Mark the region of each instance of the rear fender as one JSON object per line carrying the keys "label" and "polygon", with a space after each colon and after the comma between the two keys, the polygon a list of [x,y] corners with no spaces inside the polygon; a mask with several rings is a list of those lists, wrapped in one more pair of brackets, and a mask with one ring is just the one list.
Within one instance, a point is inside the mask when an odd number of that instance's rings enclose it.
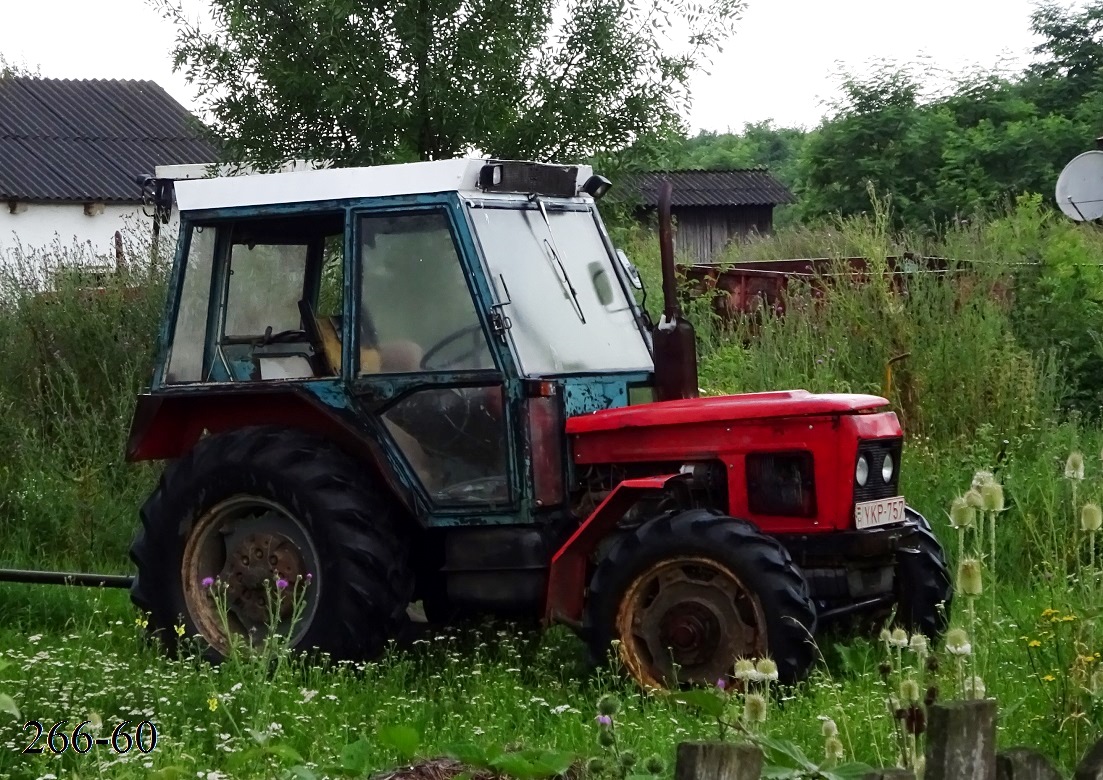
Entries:
{"label": "rear fender", "polygon": [[175,459],[188,452],[202,436],[254,425],[280,425],[319,434],[353,455],[370,463],[387,487],[409,512],[416,513],[412,491],[398,479],[396,469],[385,450],[360,426],[356,417],[350,411],[326,403],[318,395],[298,386],[237,390],[146,394],[139,395],[129,435],[125,456],[128,462]]}
{"label": "rear fender", "polygon": [[626,512],[645,495],[663,491],[671,480],[678,478],[680,473],[624,480],[619,483],[553,556],[549,571],[547,595],[545,605],[544,618],[545,624],[564,623],[577,628],[581,623],[585,600],[589,558]]}

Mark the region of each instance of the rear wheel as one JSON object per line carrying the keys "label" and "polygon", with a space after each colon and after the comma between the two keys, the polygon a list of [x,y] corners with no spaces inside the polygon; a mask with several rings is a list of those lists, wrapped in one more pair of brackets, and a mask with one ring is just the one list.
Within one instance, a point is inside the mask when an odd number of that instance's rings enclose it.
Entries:
{"label": "rear wheel", "polygon": [[805,579],[779,542],[758,532],[751,524],[708,510],[692,510],[660,516],[640,526],[613,545],[599,564],[591,582],[584,626],[595,658],[605,658],[614,640],[618,640],[617,654],[630,674],[641,686],[670,688],[688,684],[711,684],[730,674],[737,659],[771,657],[777,664],[781,681],[791,683],[803,678],[816,658],[812,640],[817,618]]}
{"label": "rear wheel", "polygon": [[[178,648],[178,626],[185,635],[199,635],[211,660],[220,660],[228,651],[228,633],[261,640],[272,625],[297,649],[315,649],[338,661],[379,655],[387,639],[397,636],[404,625],[413,583],[400,519],[385,496],[366,481],[363,470],[326,440],[288,429],[262,427],[242,429],[204,439],[187,455],[167,467],[158,486],[142,509],[142,526],[130,550],[138,571],[131,592],[132,601],[149,615],[150,630],[162,639],[171,653]],[[214,594],[223,592],[224,607],[217,605]]]}

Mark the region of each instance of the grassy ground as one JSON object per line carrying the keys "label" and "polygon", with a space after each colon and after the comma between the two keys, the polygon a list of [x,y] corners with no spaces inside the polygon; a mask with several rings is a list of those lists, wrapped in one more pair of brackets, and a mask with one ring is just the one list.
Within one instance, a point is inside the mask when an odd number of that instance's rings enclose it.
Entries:
{"label": "grassy ground", "polygon": [[[822,640],[823,662],[810,680],[793,690],[773,690],[761,733],[794,742],[819,763],[825,748],[822,717],[835,720],[846,759],[887,766],[915,760],[901,744],[887,699],[936,685],[939,698],[971,694],[963,680],[978,675],[1001,706],[1000,744],[1036,746],[1069,769],[1103,726],[1101,594],[1096,538],[1080,530],[1082,505],[1103,499],[1103,467],[1090,333],[1103,332],[1096,308],[1103,284],[1083,268],[1098,261],[1099,236],[1046,219],[1029,203],[1008,216],[953,231],[935,247],[925,238],[889,235],[879,217],[813,230],[799,228],[741,250],[752,256],[896,254],[906,249],[985,261],[948,282],[917,276],[902,296],[884,284],[838,288],[820,300],[795,289],[786,318],[765,317],[721,329],[702,303],[692,307],[701,342],[701,380],[708,393],[790,388],[881,393],[886,359],[909,351],[889,397],[907,429],[902,491],[931,521],[954,559],[978,557],[984,586],[971,611],[959,596],[953,620],[968,631],[971,653],[961,664],[941,649],[935,673],[912,650],[887,651],[879,639]],[[11,697],[0,710],[0,776],[17,778],[354,776],[450,751],[477,765],[493,763],[518,778],[539,777],[564,762],[627,752],[639,759],[629,775],[640,774],[652,753],[670,763],[676,742],[717,735],[712,698],[690,706],[628,688],[614,670],[587,671],[578,642],[568,634],[486,625],[423,635],[374,663],[355,668],[302,668],[277,650],[261,660],[229,662],[220,667],[166,659],[143,643],[140,621],[123,592],[4,585],[0,590],[0,692]],[[0,441],[0,544],[4,564],[127,571],[126,548],[157,468],[121,462],[134,395],[147,378],[162,292],[162,273],[138,262],[94,301],[77,298],[65,281],[53,307],[35,294],[30,280],[59,259],[52,255],[0,273]],[[962,553],[946,513],[979,469],[994,469],[1006,495],[994,549],[988,536],[968,533]],[[109,741],[119,723],[148,721],[158,728],[156,748],[119,753],[109,744],[36,755],[21,752],[35,737],[31,719],[49,729],[60,720],[69,741],[78,725]],[[654,236],[618,235],[649,280],[651,310],[658,290]],[[623,706],[613,717],[615,745],[595,721],[599,698],[612,692]],[[1065,478],[1065,462],[1073,450],[1085,454],[1084,479]],[[732,721],[742,721],[745,703],[739,694],[724,693]],[[887,680],[878,668],[889,654],[895,659]],[[518,755],[517,746],[546,753]]]}

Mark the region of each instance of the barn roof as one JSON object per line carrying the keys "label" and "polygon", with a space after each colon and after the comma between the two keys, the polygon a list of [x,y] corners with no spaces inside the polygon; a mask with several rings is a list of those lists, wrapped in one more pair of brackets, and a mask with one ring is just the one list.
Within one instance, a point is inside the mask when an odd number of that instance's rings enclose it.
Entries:
{"label": "barn roof", "polygon": [[644,206],[653,207],[658,205],[658,195],[662,180],[669,180],[673,186],[672,207],[775,205],[793,203],[795,198],[788,188],[770,174],[765,167],[747,169],[652,171],[627,176],[616,183],[625,195],[639,197]]}
{"label": "barn roof", "polygon": [[24,77],[0,77],[0,198],[39,201],[74,201],[139,202],[141,192],[134,178],[143,174],[152,175],[156,165],[217,161],[217,148],[201,137],[197,120],[153,81],[44,79]]}

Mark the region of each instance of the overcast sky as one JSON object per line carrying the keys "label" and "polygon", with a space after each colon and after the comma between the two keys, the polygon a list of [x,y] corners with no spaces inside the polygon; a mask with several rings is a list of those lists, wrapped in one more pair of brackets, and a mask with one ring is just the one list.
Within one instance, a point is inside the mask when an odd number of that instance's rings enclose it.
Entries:
{"label": "overcast sky", "polygon": [[[709,75],[698,76],[693,83],[694,107],[689,119],[693,130],[738,130],[747,122],[772,119],[780,125],[814,126],[824,114],[825,104],[837,95],[837,74],[842,67],[856,72],[882,60],[912,61],[924,56],[933,66],[952,73],[973,66],[989,67],[1001,59],[1024,64],[1034,43],[1028,24],[1033,0],[783,0],[749,0],[737,34],[714,61]],[[0,51],[9,61],[40,68],[43,76],[73,78],[127,78],[154,80],[188,108],[195,109],[195,93],[181,74],[172,72],[171,55],[175,28],[146,0],[1,0]],[[191,14],[201,13],[206,0],[184,0]],[[1084,0],[1066,0],[1065,5],[1080,8]]]}

